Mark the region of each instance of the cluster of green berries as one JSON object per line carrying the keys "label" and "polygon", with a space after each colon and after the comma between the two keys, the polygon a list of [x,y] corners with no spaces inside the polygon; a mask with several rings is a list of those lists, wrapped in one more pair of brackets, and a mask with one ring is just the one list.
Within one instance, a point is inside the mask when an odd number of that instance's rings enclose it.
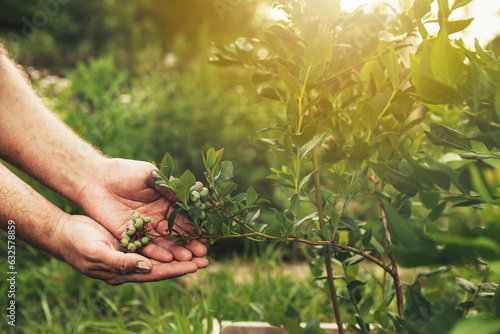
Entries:
{"label": "cluster of green berries", "polygon": [[147,245],[154,237],[146,233],[147,227],[151,221],[151,217],[143,216],[138,212],[134,212],[131,217],[127,224],[127,229],[122,233],[121,238],[120,247],[122,251],[131,253],[135,252],[142,247]]}
{"label": "cluster of green berries", "polygon": [[209,189],[203,186],[202,182],[197,181],[195,185],[193,185],[190,189],[189,203],[193,206],[201,211],[199,218],[203,220],[206,216],[205,209],[207,209],[207,205],[206,203],[208,199],[209,193]]}

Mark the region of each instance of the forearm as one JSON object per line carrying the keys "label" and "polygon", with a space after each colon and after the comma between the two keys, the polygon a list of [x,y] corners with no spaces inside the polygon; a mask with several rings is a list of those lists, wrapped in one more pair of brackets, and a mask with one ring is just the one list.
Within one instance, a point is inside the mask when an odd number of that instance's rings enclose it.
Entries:
{"label": "forearm", "polygon": [[11,220],[15,222],[16,237],[39,249],[47,252],[61,259],[62,255],[57,246],[59,238],[59,227],[69,216],[48,201],[16,176],[4,166],[0,163],[0,229],[7,230],[8,221]]}
{"label": "forearm", "polygon": [[105,159],[93,147],[83,141],[51,112],[45,106],[35,93],[20,70],[4,55],[0,55],[0,156],[4,159],[67,198],[76,202],[80,192],[93,177],[94,172]]}

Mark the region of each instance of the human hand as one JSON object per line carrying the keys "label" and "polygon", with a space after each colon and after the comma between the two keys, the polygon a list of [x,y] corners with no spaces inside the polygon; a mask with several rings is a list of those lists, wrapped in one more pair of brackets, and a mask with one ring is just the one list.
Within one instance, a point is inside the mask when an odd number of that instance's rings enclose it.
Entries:
{"label": "human hand", "polygon": [[[121,159],[104,159],[93,178],[83,189],[77,197],[77,203],[85,210],[88,215],[100,223],[119,239],[124,230],[132,212],[136,211],[151,217],[152,221],[149,225],[148,233],[155,236],[161,236],[168,227],[168,217],[173,210],[173,205],[177,200],[174,194],[154,183],[151,172],[156,168],[151,164],[145,162]],[[159,237],[145,247],[140,250],[141,254],[161,262],[169,262],[173,260],[182,261],[191,261],[201,268],[208,266],[208,261],[204,257],[207,251],[203,243],[197,240],[192,240],[189,244],[183,245],[175,244],[164,238]],[[175,222],[175,229],[185,235],[196,236],[195,228],[187,224],[188,220],[179,214]]]}
{"label": "human hand", "polygon": [[139,254],[133,253],[124,253],[118,250],[119,242],[113,235],[97,222],[86,216],[68,216],[58,223],[58,231],[53,235],[56,240],[52,241],[56,248],[52,253],[61,258],[80,272],[90,277],[102,280],[112,285],[116,285],[128,282],[143,282],[156,281],[180,276],[198,271],[199,265],[194,260],[180,261],[173,261],[165,263],[149,259]]}

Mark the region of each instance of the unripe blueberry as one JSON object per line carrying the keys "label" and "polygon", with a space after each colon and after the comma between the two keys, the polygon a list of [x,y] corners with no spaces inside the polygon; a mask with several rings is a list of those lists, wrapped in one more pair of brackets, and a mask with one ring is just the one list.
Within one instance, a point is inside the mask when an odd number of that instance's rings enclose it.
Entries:
{"label": "unripe blueberry", "polygon": [[190,199],[193,203],[194,202],[198,201],[200,197],[200,193],[199,192],[195,190],[196,191],[192,191],[190,195]]}
{"label": "unripe blueberry", "polygon": [[134,243],[130,243],[127,247],[127,251],[131,253],[135,252],[137,248],[135,244]]}
{"label": "unripe blueberry", "polygon": [[127,229],[126,234],[130,235],[128,236],[133,236],[135,234],[136,230],[135,226],[131,225],[133,226],[129,226]]}
{"label": "unripe blueberry", "polygon": [[122,233],[121,238],[122,239],[126,239],[128,241],[130,240],[130,236],[128,235],[126,231]]}
{"label": "unripe blueberry", "polygon": [[200,205],[200,209],[203,210],[205,210],[206,206],[204,203]]}
{"label": "unripe blueberry", "polygon": [[134,220],[130,220],[127,222],[127,226],[135,225],[134,224]]}
{"label": "unripe blueberry", "polygon": [[206,215],[204,211],[202,211],[200,215],[200,219],[205,219],[206,217]]}
{"label": "unripe blueberry", "polygon": [[193,187],[194,189],[195,190],[199,192],[200,191],[203,189],[203,184],[199,181],[197,181]]}
{"label": "unripe blueberry", "polygon": [[200,196],[202,197],[206,197],[209,193],[209,192],[208,188],[205,187],[204,186],[200,192]]}
{"label": "unripe blueberry", "polygon": [[151,217],[147,216],[143,218],[143,222],[147,224],[151,222]]}
{"label": "unripe blueberry", "polygon": [[121,246],[126,247],[129,245],[129,240],[123,238],[122,240],[121,238]]}
{"label": "unripe blueberry", "polygon": [[146,236],[149,240],[150,242],[153,238],[153,236],[148,234],[146,234]]}
{"label": "unripe blueberry", "polygon": [[146,246],[149,242],[150,239],[149,238],[145,236],[145,238],[144,236],[141,240],[142,245]]}
{"label": "unripe blueberry", "polygon": [[140,229],[143,225],[144,221],[143,223],[143,219],[139,218],[135,220],[135,224],[133,225],[137,228],[135,229]]}
{"label": "unripe blueberry", "polygon": [[134,220],[140,218],[140,213],[138,212],[134,212],[132,215],[132,219]]}
{"label": "unripe blueberry", "polygon": [[137,240],[135,242],[134,240],[134,245],[138,248],[142,247],[143,246],[141,242],[142,241]]}

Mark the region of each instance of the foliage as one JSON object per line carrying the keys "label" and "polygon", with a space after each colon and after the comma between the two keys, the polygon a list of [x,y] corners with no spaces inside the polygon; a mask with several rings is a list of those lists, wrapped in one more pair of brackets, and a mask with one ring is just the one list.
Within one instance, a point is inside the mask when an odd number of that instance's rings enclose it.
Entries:
{"label": "foliage", "polygon": [[[263,222],[258,218],[265,202],[252,187],[236,195],[230,161],[222,161],[222,151],[210,149],[203,158],[206,179],[212,191],[214,207],[204,220],[196,210],[190,212],[199,233],[212,240],[240,237],[258,241],[297,242],[317,246],[309,252],[310,263],[323,261],[328,277],[316,270],[319,279],[327,279],[337,324],[341,327],[343,317],[348,328],[365,334],[371,325],[379,332],[433,333],[450,331],[461,332],[473,323],[494,330],[498,324],[493,320],[498,311],[497,265],[499,257],[499,200],[500,172],[498,163],[500,143],[499,60],[477,43],[472,51],[460,41],[450,39],[449,34],[466,29],[471,20],[451,21],[451,12],[471,2],[456,0],[450,8],[448,1],[438,1],[439,33],[434,37],[426,31],[426,22],[432,19],[430,1],[417,0],[404,11],[366,14],[359,10],[352,13],[340,13],[340,1],[303,1],[283,0],[278,6],[288,14],[288,20],[265,30],[260,38],[239,38],[232,44],[218,46],[219,52],[213,62],[221,65],[242,64],[253,72],[252,80],[261,96],[282,103],[282,113],[273,126],[262,131],[273,155],[274,174],[270,176],[289,200],[286,210],[273,209],[276,220]],[[358,268],[369,260],[384,270],[380,299],[363,293],[365,282],[358,277]],[[197,180],[191,175],[182,186],[170,184],[171,164],[162,164],[157,182],[179,194],[181,208],[188,209],[179,188],[188,189]],[[284,314],[268,314],[272,323],[283,326],[293,333],[303,332]],[[425,267],[427,271],[407,283],[401,282],[399,266],[411,268]],[[467,267],[476,272],[473,282],[455,276],[453,268]],[[457,285],[451,298],[432,291],[452,280]],[[360,214],[351,208],[361,199],[372,203]],[[336,279],[345,280],[347,290],[337,298]],[[344,270],[342,275],[333,277],[331,264]],[[466,317],[471,309],[487,318]],[[178,238],[172,230],[168,238]],[[465,291],[462,298],[457,298],[461,289]]]}

